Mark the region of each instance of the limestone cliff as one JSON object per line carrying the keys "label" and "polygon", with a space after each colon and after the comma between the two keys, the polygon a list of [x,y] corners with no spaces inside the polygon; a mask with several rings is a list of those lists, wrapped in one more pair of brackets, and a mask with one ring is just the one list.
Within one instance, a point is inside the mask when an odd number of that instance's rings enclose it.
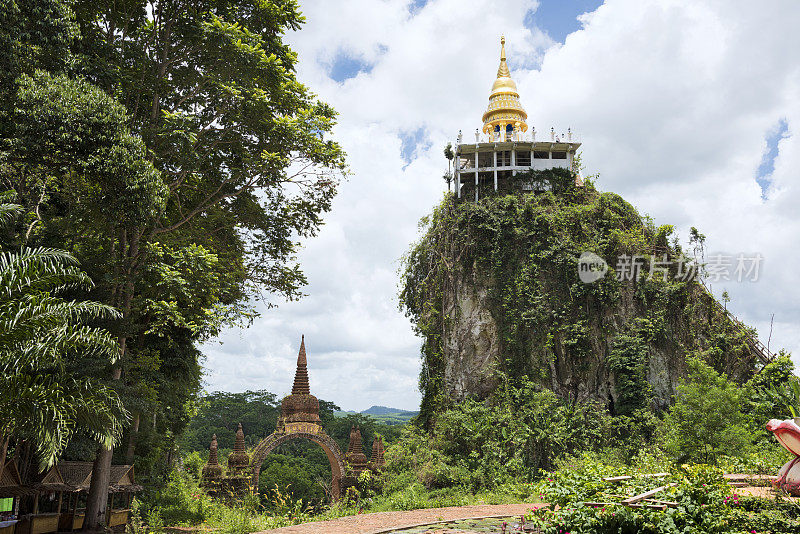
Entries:
{"label": "limestone cliff", "polygon": [[[475,203],[446,198],[424,222],[426,233],[406,256],[401,302],[423,339],[421,380],[423,417],[441,407],[469,396],[486,398],[505,380],[527,378],[562,395],[579,401],[594,400],[606,406],[613,413],[629,413],[638,408],[662,409],[668,405],[690,354],[698,355],[733,378],[742,380],[753,374],[757,361],[747,342],[754,334],[733,324],[699,282],[682,278],[684,251],[670,238],[671,226],[656,227],[616,194],[598,192],[591,184],[576,188],[568,171],[556,170],[539,172],[535,178],[553,183],[550,192],[494,196]],[[588,283],[579,279],[579,258],[585,251],[598,255],[611,267],[600,280]],[[618,277],[614,270],[620,258],[641,256],[639,276]],[[650,276],[652,255],[667,262],[665,271],[653,270],[658,276]],[[691,255],[702,253],[702,243],[697,241]]]}

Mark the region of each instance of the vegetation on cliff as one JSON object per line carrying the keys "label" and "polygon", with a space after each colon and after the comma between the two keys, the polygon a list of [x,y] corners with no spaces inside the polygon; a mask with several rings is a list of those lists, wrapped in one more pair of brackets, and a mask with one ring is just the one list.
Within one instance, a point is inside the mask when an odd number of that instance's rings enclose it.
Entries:
{"label": "vegetation on cliff", "polygon": [[[684,252],[670,225],[657,226],[616,194],[599,192],[591,183],[576,188],[571,171],[556,169],[516,176],[520,182],[535,180],[549,184],[550,190],[534,194],[499,194],[474,202],[459,201],[449,194],[421,224],[425,233],[405,257],[400,297],[401,305],[423,340],[420,385],[423,395],[421,418],[426,421],[468,395],[484,399],[508,383],[515,384],[524,378],[573,402],[596,401],[607,407],[612,415],[632,415],[639,409],[665,410],[686,372],[687,358],[695,356],[739,383],[746,381],[758,367],[747,341],[755,332],[739,327],[717,308],[712,296],[688,274],[689,260],[702,260],[703,237],[695,232],[690,253]],[[454,341],[461,331],[474,327],[461,322],[465,301],[471,299],[488,310],[495,329],[484,332],[498,349],[487,365],[478,366],[480,386],[460,391],[453,384],[461,379],[449,366],[465,357],[471,331]],[[597,282],[585,283],[579,277],[579,258],[585,251],[598,255],[612,267]],[[632,257],[641,257],[636,272],[615,273],[614,267]],[[483,300],[473,298],[476,287],[487,295]]]}

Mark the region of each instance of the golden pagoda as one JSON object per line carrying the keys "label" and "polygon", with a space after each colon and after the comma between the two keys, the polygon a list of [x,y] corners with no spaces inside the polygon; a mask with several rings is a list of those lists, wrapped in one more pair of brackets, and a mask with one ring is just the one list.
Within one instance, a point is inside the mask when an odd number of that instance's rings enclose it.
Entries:
{"label": "golden pagoda", "polygon": [[527,114],[521,104],[515,82],[511,79],[509,69],[507,65],[505,49],[505,37],[501,36],[501,48],[500,63],[497,73],[497,77],[493,85],[489,98],[489,105],[482,118],[483,122],[483,132],[489,135],[491,139],[503,141],[521,132],[526,132],[528,128],[526,121]]}

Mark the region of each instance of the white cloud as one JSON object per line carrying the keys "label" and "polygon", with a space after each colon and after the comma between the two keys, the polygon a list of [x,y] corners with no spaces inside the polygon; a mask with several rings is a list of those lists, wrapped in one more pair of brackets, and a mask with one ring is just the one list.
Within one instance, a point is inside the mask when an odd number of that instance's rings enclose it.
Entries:
{"label": "white cloud", "polygon": [[[523,19],[536,2],[509,2],[432,0],[412,16],[406,2],[380,1],[303,2],[307,23],[301,31],[287,37],[300,56],[299,77],[341,113],[336,135],[347,151],[354,175],[344,184],[320,236],[307,242],[300,258],[310,281],[307,298],[266,312],[249,330],[225,332],[222,345],[207,345],[208,389],[265,388],[280,394],[288,391],[300,333],[307,334],[312,391],[349,409],[363,409],[375,403],[415,409],[419,342],[396,306],[397,260],[417,235],[416,222],[439,200],[444,187],[442,146],[462,128],[466,135],[479,126],[497,66],[498,35],[505,32],[512,71],[533,126],[540,132],[571,127],[582,135],[583,160],[589,172],[600,172],[599,187],[617,192],[661,224],[674,223],[683,237],[692,225],[706,234],[709,250],[762,253],[766,260],[757,283],[714,283],[715,293],[727,288],[733,299],[729,307],[767,338],[771,313],[776,313],[770,347],[785,347],[800,355],[800,338],[797,333],[800,293],[800,219],[797,214],[800,191],[796,169],[800,168],[800,62],[794,52],[800,48],[800,34],[793,25],[800,17],[800,4],[789,0],[758,4],[748,2],[611,0],[581,20],[585,28],[569,35],[563,44],[554,43],[541,31],[524,27]],[[765,137],[780,119],[787,120],[789,136],[781,141],[766,201],[754,177],[766,147]],[[372,67],[339,84],[328,76],[338,54],[345,54]],[[420,146],[412,163],[404,168],[401,136],[422,127],[430,147]]]}

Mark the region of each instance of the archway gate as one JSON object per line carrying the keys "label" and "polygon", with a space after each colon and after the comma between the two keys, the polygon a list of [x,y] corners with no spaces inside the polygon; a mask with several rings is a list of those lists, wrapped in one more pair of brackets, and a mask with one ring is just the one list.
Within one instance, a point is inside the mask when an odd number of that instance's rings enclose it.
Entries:
{"label": "archway gate", "polygon": [[330,463],[332,475],[331,495],[333,500],[337,502],[341,497],[341,482],[345,472],[344,458],[335,440],[325,433],[321,426],[311,423],[285,423],[282,430],[277,431],[264,438],[256,447],[253,452],[251,461],[252,483],[254,491],[258,491],[259,478],[261,466],[266,458],[276,447],[293,439],[307,439],[319,445],[324,451]]}

